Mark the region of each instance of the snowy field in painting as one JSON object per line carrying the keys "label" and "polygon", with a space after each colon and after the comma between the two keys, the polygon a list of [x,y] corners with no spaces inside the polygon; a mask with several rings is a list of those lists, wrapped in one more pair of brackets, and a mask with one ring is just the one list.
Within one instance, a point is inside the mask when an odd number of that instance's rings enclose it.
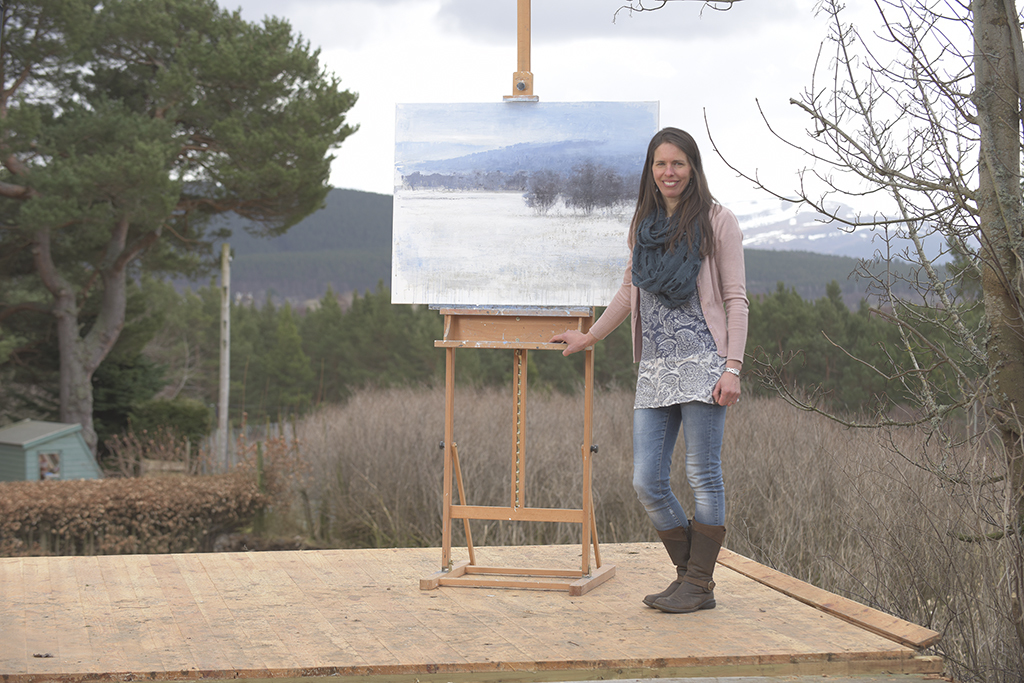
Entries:
{"label": "snowy field in painting", "polygon": [[612,211],[598,209],[588,216],[566,209],[560,202],[545,214],[539,214],[526,205],[521,192],[459,192],[439,190],[404,190],[394,194],[392,302],[469,306],[606,306],[620,284],[628,256],[626,243],[628,223],[633,207],[617,207]]}

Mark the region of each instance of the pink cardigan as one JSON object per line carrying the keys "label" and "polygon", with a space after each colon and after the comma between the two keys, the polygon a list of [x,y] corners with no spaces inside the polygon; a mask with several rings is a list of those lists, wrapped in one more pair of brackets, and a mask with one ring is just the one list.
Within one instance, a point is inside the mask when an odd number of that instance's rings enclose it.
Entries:
{"label": "pink cardigan", "polygon": [[[697,287],[704,316],[717,346],[717,353],[729,360],[743,361],[746,341],[749,303],[746,296],[745,271],[741,232],[734,212],[717,204],[713,211],[712,223],[715,239],[713,258],[704,258],[698,274]],[[631,256],[624,275],[622,284],[605,311],[589,330],[598,339],[603,339],[621,323],[627,315],[631,315],[634,361],[639,362],[642,355],[642,330],[639,311],[640,290],[632,284]]]}

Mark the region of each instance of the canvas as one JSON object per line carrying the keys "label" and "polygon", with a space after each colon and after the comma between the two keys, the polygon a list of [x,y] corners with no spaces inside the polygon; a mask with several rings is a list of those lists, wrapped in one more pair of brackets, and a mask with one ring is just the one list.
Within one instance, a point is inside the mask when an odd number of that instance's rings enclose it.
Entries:
{"label": "canvas", "polygon": [[450,306],[541,307],[606,306],[621,282],[627,258],[627,229],[635,206],[641,169],[649,140],[658,129],[658,103],[582,102],[578,103],[504,102],[488,104],[403,104],[397,105],[392,275],[392,302]]}

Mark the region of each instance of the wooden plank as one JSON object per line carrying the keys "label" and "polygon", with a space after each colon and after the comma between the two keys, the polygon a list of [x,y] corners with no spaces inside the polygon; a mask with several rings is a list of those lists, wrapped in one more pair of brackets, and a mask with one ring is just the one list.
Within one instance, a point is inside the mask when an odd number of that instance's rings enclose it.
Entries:
{"label": "wooden plank", "polygon": [[[53,618],[66,630],[53,657],[34,659],[28,669],[24,649],[13,663],[7,652],[0,653],[0,677],[6,683],[114,683],[120,680],[217,680],[346,677],[385,681],[469,680],[568,680],[621,677],[628,671],[644,671],[646,676],[836,675],[852,672],[941,672],[942,660],[918,656],[916,650],[809,605],[721,564],[716,572],[718,608],[689,615],[668,615],[642,605],[642,595],[667,586],[671,568],[659,544],[604,544],[606,567],[617,567],[615,577],[580,598],[564,590],[536,590],[548,577],[510,577],[532,585],[508,588],[451,586],[421,592],[418,579],[435,566],[437,548],[207,554],[130,558],[21,558],[0,561],[0,623],[21,632],[12,641],[48,642]],[[490,567],[546,567],[573,562],[582,553],[579,544],[557,546],[481,547]],[[175,659],[158,648],[171,627],[181,631],[169,644],[196,662],[188,668],[174,668]],[[60,658],[61,651],[88,641],[93,651],[77,661]],[[18,591],[28,616],[19,618]],[[79,606],[63,606],[76,598]],[[12,591],[12,582],[26,587]]]}
{"label": "wooden plank", "polygon": [[538,317],[581,318],[587,318],[593,316],[593,307],[552,307],[537,306],[533,307],[474,308],[442,308],[438,311],[443,315],[464,316],[468,315],[479,316],[502,317],[515,316],[521,317],[530,316]]}
{"label": "wooden plank", "polygon": [[615,576],[615,565],[604,565],[599,568],[594,570],[591,575],[582,577],[571,583],[569,590],[569,594],[573,596],[581,596],[589,592]]}
{"label": "wooden plank", "polygon": [[198,555],[173,555],[161,558],[155,569],[160,579],[169,610],[176,622],[189,632],[188,643],[196,671],[228,671],[233,669],[238,661],[244,661],[255,655],[254,650],[246,648],[234,635],[229,610],[220,598],[217,590],[207,575]]}
{"label": "wooden plank", "polygon": [[[453,466],[453,457],[455,446],[454,430],[455,414],[455,348],[447,348],[446,353],[445,396],[445,412],[442,499],[442,551],[441,570],[447,568],[451,562],[451,514],[453,499],[452,488]],[[452,316],[446,316],[446,328],[451,324]],[[466,502],[463,498],[460,502]]]}
{"label": "wooden plank", "polygon": [[76,558],[72,564],[75,579],[78,583],[90,646],[94,655],[102,658],[104,668],[109,667],[113,670],[129,671],[130,661],[126,654],[126,645],[130,647],[121,634],[114,616],[110,595],[103,576],[98,557]]}
{"label": "wooden plank", "polygon": [[491,350],[500,349],[512,350],[517,349],[547,350],[556,351],[565,350],[565,344],[544,342],[498,341],[484,341],[459,339],[460,340],[436,340],[434,344],[435,348],[454,348]]}
{"label": "wooden plank", "polygon": [[512,389],[512,449],[510,463],[510,508],[516,513],[526,507],[526,486],[527,482],[526,465],[526,440],[527,425],[526,421],[528,377],[528,350],[516,349],[513,354]]}
{"label": "wooden plank", "polygon": [[219,563],[205,562],[209,572],[215,566],[223,565],[215,575],[215,581],[225,598],[230,594],[229,608],[238,627],[242,629],[249,641],[259,650],[261,663],[267,669],[273,671],[290,668],[294,662],[289,647],[294,642],[289,633],[280,628],[276,615],[288,606],[275,591],[265,590],[269,587],[266,578],[256,568],[253,557],[259,553],[226,553]]}
{"label": "wooden plank", "polygon": [[133,670],[148,671],[166,670],[160,644],[155,638],[152,630],[148,628],[148,610],[159,600],[136,589],[131,577],[136,568],[139,555],[130,564],[126,556],[101,556],[96,558],[100,575],[106,590],[111,608],[112,627],[119,635],[121,641],[130,647],[131,666]]}
{"label": "wooden plank", "polygon": [[366,561],[377,553],[370,552],[362,553],[337,551],[299,552],[298,557],[307,568],[334,596],[333,609],[337,611],[346,640],[359,655],[359,661],[367,664],[384,665],[395,665],[401,662],[400,655],[388,646],[388,639],[381,634],[377,628],[375,609],[360,598],[368,591],[378,592],[379,575],[374,574],[375,563]]}
{"label": "wooden plank", "polygon": [[941,637],[940,633],[909,622],[829,592],[760,564],[723,548],[719,555],[718,562],[754,580],[769,586],[790,597],[899,643],[921,649],[936,643]]}
{"label": "wooden plank", "polygon": [[498,506],[451,505],[451,517],[457,519],[496,520],[503,521],[540,521],[573,523],[582,524],[584,520],[583,510],[577,509],[532,508],[528,507],[517,508]]}
{"label": "wooden plank", "polygon": [[410,573],[415,570],[403,558],[409,556],[401,550],[392,548],[373,551],[359,551],[359,560],[374,578],[360,602],[364,610],[365,618],[375,625],[375,631],[386,634],[381,641],[400,666],[411,658],[422,661],[445,662],[467,662],[465,654],[452,647],[451,642],[423,629],[420,617],[435,610],[437,593],[426,594],[419,591]]}
{"label": "wooden plank", "polygon": [[26,636],[26,651],[25,668],[27,673],[46,673],[54,665],[52,660],[61,661],[54,606],[56,597],[52,589],[50,578],[50,564],[41,558],[27,558],[24,568],[23,581],[23,589],[25,594],[24,611],[27,629]]}
{"label": "wooden plank", "polygon": [[546,344],[545,348],[564,348],[563,344],[550,344],[550,338],[570,328],[575,328],[584,333],[589,329],[589,320],[588,316],[576,317],[567,317],[512,315],[495,316],[471,314],[465,315],[453,315],[446,319],[446,327],[444,333],[444,342],[491,343],[497,346],[479,348],[497,348],[504,346]]}
{"label": "wooden plank", "polygon": [[345,623],[335,623],[340,618],[345,621],[345,607],[343,603],[343,592],[325,583],[319,573],[312,570],[300,555],[287,553],[264,554],[274,561],[295,585],[302,597],[299,605],[304,619],[304,631],[318,634],[314,639],[328,661],[346,660],[365,664],[360,648],[354,645],[347,637]]}
{"label": "wooden plank", "polygon": [[538,579],[531,580],[523,578],[511,578],[511,576],[492,576],[485,578],[477,576],[464,575],[457,577],[449,577],[440,579],[440,586],[488,587],[486,588],[509,588],[569,591],[569,583],[565,581],[545,581]]}
{"label": "wooden plank", "polygon": [[[306,585],[307,574],[302,563],[291,562],[292,572],[285,571],[277,553],[248,553],[245,558],[251,563],[254,579],[252,586],[263,598],[275,607],[269,614],[269,621],[285,645],[289,662],[302,661],[304,666],[326,667],[339,660],[359,661],[360,656],[357,650],[347,643],[331,622],[307,596]],[[326,609],[341,610],[341,604],[321,593],[321,600],[326,600]],[[318,634],[310,639],[310,633]]]}
{"label": "wooden plank", "polygon": [[583,576],[582,572],[578,569],[560,568],[546,568],[502,567],[482,566],[470,565],[465,568],[465,574],[489,574],[535,576],[556,577],[562,577],[575,579]]}
{"label": "wooden plank", "polygon": [[154,569],[154,563],[160,562],[160,556],[135,555],[121,558],[124,573],[118,580],[128,582],[134,594],[134,603],[139,608],[129,613],[126,609],[118,612],[131,617],[130,628],[140,634],[151,659],[154,670],[191,670],[197,667],[187,641],[168,606],[161,583]]}
{"label": "wooden plank", "polygon": [[27,597],[24,588],[24,564],[20,558],[0,558],[0,672],[11,672],[17,674],[27,673],[27,648],[26,637],[28,633],[26,610]]}
{"label": "wooden plank", "polygon": [[438,588],[442,578],[453,576],[462,576],[465,572],[465,568],[469,565],[470,561],[464,560],[453,564],[449,570],[441,570],[433,573],[428,576],[421,579],[419,584],[421,590],[430,590]]}
{"label": "wooden plank", "polygon": [[57,639],[57,649],[63,666],[90,661],[97,656],[90,642],[90,632],[92,628],[83,599],[80,584],[75,574],[74,566],[78,563],[76,558],[66,557],[55,557],[50,562],[50,583],[52,594],[61,597],[60,601],[54,605],[53,614],[54,628]]}

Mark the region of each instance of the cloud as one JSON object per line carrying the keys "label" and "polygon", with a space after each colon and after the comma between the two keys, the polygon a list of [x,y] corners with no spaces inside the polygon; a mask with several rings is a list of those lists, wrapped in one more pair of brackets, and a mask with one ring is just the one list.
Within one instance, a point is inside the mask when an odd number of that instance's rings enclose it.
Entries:
{"label": "cloud", "polygon": [[[287,19],[294,29],[315,48],[326,50],[333,48],[355,49],[387,36],[392,18],[396,12],[430,16],[430,26],[423,27],[430,30],[436,22],[433,18],[443,0],[234,0],[235,4],[224,2],[222,6],[227,10],[240,9],[244,19],[251,22],[260,22],[264,17],[271,16]],[[396,49],[408,49],[407,45],[395,45]]]}
{"label": "cloud", "polygon": [[[531,33],[534,40],[558,43],[591,38],[664,38],[685,41],[694,39],[734,37],[769,29],[774,25],[791,21],[806,13],[797,0],[780,0],[772,2],[761,0],[746,0],[735,4],[727,11],[714,10],[701,0],[678,0],[655,12],[630,12],[622,8],[627,4],[624,0],[546,0],[531,4]],[[445,29],[481,40],[515,42],[517,27],[517,3],[507,0],[500,2],[476,0],[443,0],[438,17]]]}
{"label": "cloud", "polygon": [[[660,102],[661,124],[681,126],[697,136],[707,164],[714,166],[714,192],[724,198],[746,195],[749,188],[716,162],[705,128],[705,115],[716,143],[741,167],[788,175],[806,160],[787,158],[788,148],[774,144],[757,110],[762,106],[776,127],[795,140],[802,136],[806,118],[788,102],[807,84],[824,28],[812,13],[814,0],[745,0],[727,12],[714,12],[698,0],[672,1],[661,11],[614,15],[624,0],[533,0],[532,5],[532,65],[536,93],[543,102]],[[238,0],[248,21],[259,21],[267,14],[284,17],[321,53],[322,64],[361,97],[348,118],[361,128],[337,150],[331,178],[335,186],[389,193],[393,185],[395,104],[400,103],[498,102],[513,91],[512,75],[516,69],[516,0]]]}

